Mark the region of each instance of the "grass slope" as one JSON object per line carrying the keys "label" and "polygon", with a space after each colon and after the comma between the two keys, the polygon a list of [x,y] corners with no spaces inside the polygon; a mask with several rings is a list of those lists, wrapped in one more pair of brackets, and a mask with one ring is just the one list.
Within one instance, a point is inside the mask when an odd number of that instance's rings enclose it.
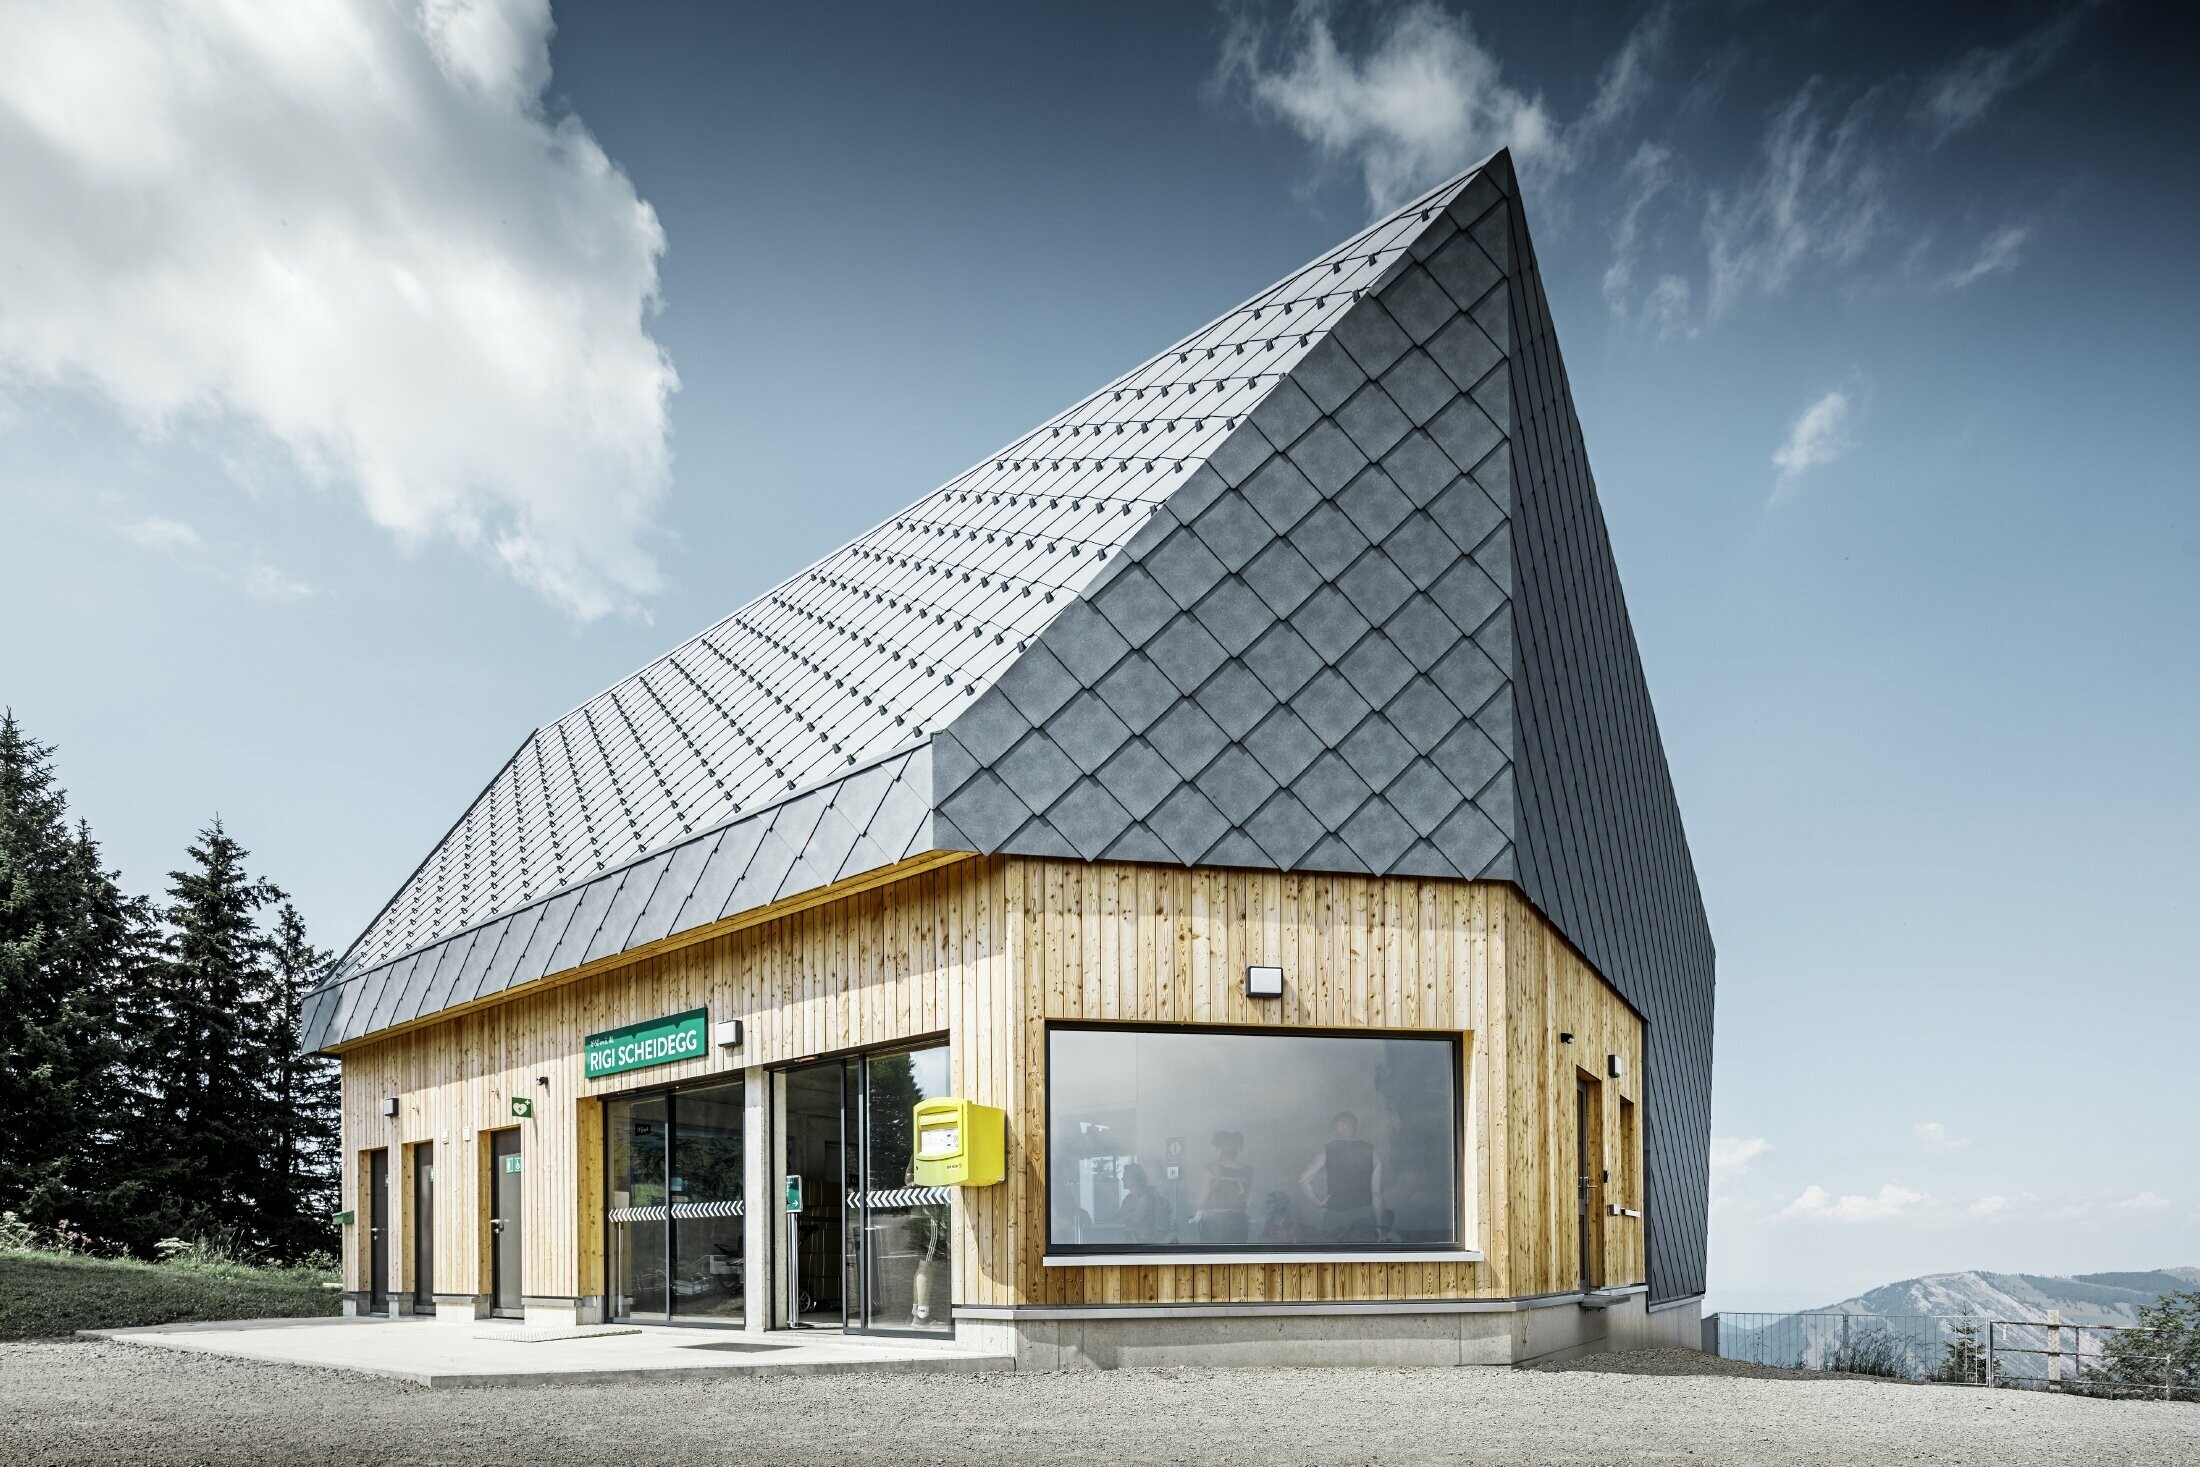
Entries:
{"label": "grass slope", "polygon": [[85,1328],[120,1328],[195,1321],[334,1315],[340,1311],[340,1295],[323,1287],[323,1276],[304,1271],[255,1268],[241,1265],[188,1266],[0,1250],[0,1341],[64,1337]]}

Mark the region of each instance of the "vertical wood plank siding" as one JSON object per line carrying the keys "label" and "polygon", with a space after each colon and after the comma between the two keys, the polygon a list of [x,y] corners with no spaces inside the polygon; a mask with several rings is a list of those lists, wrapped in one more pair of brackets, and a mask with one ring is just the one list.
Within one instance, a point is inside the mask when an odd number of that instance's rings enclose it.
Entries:
{"label": "vertical wood plank siding", "polygon": [[[950,1040],[956,1092],[1008,1112],[1010,1169],[1006,1184],[958,1194],[955,1302],[985,1304],[1507,1297],[1575,1287],[1575,1072],[1602,1083],[1604,1166],[1617,1178],[1642,1176],[1642,1157],[1620,1160],[1619,1099],[1642,1100],[1642,1023],[1511,887],[1491,883],[973,857],[344,1051],[345,1206],[357,1206],[366,1149],[415,1143],[435,1141],[439,1174],[436,1282],[439,1293],[487,1293],[487,1131],[519,1125],[526,1155],[525,1293],[542,1298],[603,1293],[601,1101],[616,1094],[939,1034]],[[1465,1216],[1484,1262],[1045,1268],[1044,1069],[1049,1020],[1432,1030],[1461,1035],[1466,1075]],[[743,1047],[589,1083],[580,1072],[585,1034],[694,1007],[745,1022]],[[1603,1188],[1594,1199],[1606,1284],[1643,1278],[1642,1221],[1605,1216]],[[1280,963],[1286,974],[1282,1001],[1247,1000],[1242,975],[1250,963]],[[393,1294],[412,1289],[410,1218],[400,1206],[391,1247]],[[364,1252],[357,1238],[347,1253],[347,1289],[364,1288]],[[513,1120],[511,1098],[533,1097],[533,1118]],[[1605,1076],[1609,1054],[1622,1056],[1622,1076]],[[380,1114],[386,1096],[400,1100],[395,1119]]]}

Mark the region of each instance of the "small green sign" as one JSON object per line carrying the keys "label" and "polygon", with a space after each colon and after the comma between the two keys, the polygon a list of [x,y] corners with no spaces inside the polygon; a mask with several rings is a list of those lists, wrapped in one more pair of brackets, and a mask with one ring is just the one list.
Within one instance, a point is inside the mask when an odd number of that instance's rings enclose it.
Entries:
{"label": "small green sign", "polygon": [[584,1042],[584,1073],[591,1079],[651,1066],[695,1058],[707,1053],[707,1008],[696,1009],[587,1036]]}
{"label": "small green sign", "polygon": [[799,1213],[803,1211],[803,1180],[800,1174],[788,1174],[784,1180],[784,1210],[789,1213]]}
{"label": "small green sign", "polygon": [[522,1172],[522,1154],[515,1153],[507,1155],[504,1159],[504,1171],[509,1174],[518,1174]]}
{"label": "small green sign", "polygon": [[510,1100],[510,1114],[516,1118],[532,1118],[534,1112],[533,1107],[534,1103],[531,1097],[515,1097]]}
{"label": "small green sign", "polygon": [[352,1226],[356,1221],[356,1212],[352,1209],[345,1209],[335,1214],[334,1222],[339,1226]]}

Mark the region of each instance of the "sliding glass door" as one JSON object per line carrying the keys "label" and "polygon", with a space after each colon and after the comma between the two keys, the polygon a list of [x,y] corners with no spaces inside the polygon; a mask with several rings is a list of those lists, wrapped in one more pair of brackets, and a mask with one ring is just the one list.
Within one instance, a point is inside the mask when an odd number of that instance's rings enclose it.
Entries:
{"label": "sliding glass door", "polygon": [[950,1233],[951,1188],[917,1187],[913,1174],[914,1148],[913,1111],[917,1101],[949,1094],[949,1051],[945,1046],[869,1057],[850,1063],[860,1074],[864,1188],[851,1199],[850,1225],[860,1224],[862,1240],[861,1328],[877,1331],[951,1333],[952,1285]]}
{"label": "sliding glass door", "polygon": [[811,1062],[782,1072],[781,1124],[787,1171],[801,1179],[802,1210],[781,1226],[779,1247],[791,1249],[793,1297],[779,1305],[778,1316],[803,1325],[863,1332],[951,1334],[953,1290],[951,1234],[952,1189],[915,1184],[913,1110],[919,1101],[949,1094],[949,1050],[942,1044],[922,1048],[848,1056]]}
{"label": "sliding glass door", "polygon": [[704,1088],[619,1097],[606,1101],[608,1313],[615,1319],[741,1321],[745,1314],[746,1285],[743,1246],[743,1092],[740,1080]]}

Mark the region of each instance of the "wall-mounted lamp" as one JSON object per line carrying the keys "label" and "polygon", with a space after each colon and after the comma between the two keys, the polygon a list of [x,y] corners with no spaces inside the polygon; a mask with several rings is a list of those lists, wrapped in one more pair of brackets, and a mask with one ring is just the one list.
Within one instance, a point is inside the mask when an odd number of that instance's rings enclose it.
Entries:
{"label": "wall-mounted lamp", "polygon": [[738,1048],[743,1042],[742,1020],[736,1019],[725,1019],[717,1022],[714,1027],[714,1041],[719,1048]]}
{"label": "wall-mounted lamp", "polygon": [[388,1096],[382,1103],[381,1112],[384,1117],[391,1118],[398,1117],[400,1104],[399,1098],[395,1096]]}
{"label": "wall-mounted lamp", "polygon": [[1623,1062],[1621,1056],[1617,1054],[1609,1054],[1608,1059],[1608,1075],[1612,1077],[1620,1077],[1623,1073]]}
{"label": "wall-mounted lamp", "polygon": [[547,1088],[550,1084],[550,1077],[546,1074],[536,1076],[536,1084],[541,1087]]}
{"label": "wall-mounted lamp", "polygon": [[1246,969],[1246,993],[1250,999],[1281,998],[1283,990],[1283,970],[1280,966],[1264,965],[1253,965]]}
{"label": "wall-mounted lamp", "polygon": [[1559,1041],[1563,1044],[1571,1044],[1574,1040],[1574,1035],[1570,1032],[1561,1032],[1559,1035]]}

